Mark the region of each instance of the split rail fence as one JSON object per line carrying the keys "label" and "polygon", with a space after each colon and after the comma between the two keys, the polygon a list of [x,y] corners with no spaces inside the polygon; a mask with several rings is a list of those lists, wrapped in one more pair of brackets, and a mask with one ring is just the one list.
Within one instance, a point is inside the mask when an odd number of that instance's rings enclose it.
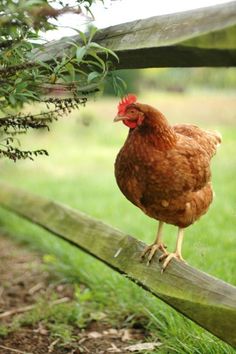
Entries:
{"label": "split rail fence", "polygon": [[[140,255],[145,246],[142,242],[80,212],[51,200],[37,196],[4,183],[0,181],[0,206],[5,208],[38,225],[95,257],[141,286],[207,330],[236,348],[236,287],[226,283],[180,262],[173,260],[165,272],[161,275],[159,262],[156,257],[148,267],[140,259]],[[114,61],[115,69],[127,69],[157,67],[195,67],[208,66],[221,67],[236,66],[236,0],[225,4],[179,13],[149,18],[107,28],[100,31],[94,39],[98,43],[115,51],[120,59],[118,63]],[[79,42],[79,36],[70,39],[66,38],[46,44],[43,50],[35,50],[31,58],[49,62],[54,58],[58,57],[70,50],[71,40]]]}

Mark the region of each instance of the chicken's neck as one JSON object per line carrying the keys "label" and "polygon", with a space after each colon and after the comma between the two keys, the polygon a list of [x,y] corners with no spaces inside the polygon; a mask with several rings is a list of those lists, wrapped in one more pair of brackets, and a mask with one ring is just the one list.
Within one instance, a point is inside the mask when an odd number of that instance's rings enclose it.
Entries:
{"label": "chicken's neck", "polygon": [[143,138],[148,140],[148,142],[152,144],[159,149],[163,150],[171,148],[176,144],[177,138],[176,134],[173,128],[169,124],[167,120],[163,114],[158,111],[152,112],[154,113],[149,113],[145,123],[140,128],[140,132]]}

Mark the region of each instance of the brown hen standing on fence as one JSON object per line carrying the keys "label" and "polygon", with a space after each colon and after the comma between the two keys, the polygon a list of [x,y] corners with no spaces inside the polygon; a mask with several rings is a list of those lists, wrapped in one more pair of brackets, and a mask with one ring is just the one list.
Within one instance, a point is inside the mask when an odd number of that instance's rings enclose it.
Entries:
{"label": "brown hen standing on fence", "polygon": [[[114,121],[121,121],[130,128],[128,136],[116,159],[115,166],[115,176],[120,189],[127,199],[137,206],[147,215],[159,221],[159,225],[155,242],[144,250],[142,257],[147,256],[149,263],[158,249],[164,253],[158,260],[163,261],[162,270],[166,268],[172,258],[183,260],[181,252],[184,230],[188,226],[192,224],[207,212],[213,198],[213,193],[210,180],[211,176],[210,167],[210,161],[221,141],[220,133],[202,130],[196,126],[187,124],[171,126],[163,114],[156,109],[148,105],[139,103],[134,95],[128,95],[118,104],[118,113]],[[178,233],[175,253],[168,253],[162,241],[162,231],[163,223],[173,224],[178,227]]]}

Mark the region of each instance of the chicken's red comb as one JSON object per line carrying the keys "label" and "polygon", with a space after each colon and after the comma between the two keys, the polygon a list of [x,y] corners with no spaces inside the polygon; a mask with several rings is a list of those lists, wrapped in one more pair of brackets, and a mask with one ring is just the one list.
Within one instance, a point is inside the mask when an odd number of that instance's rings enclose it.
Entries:
{"label": "chicken's red comb", "polygon": [[128,94],[127,96],[123,97],[121,101],[119,102],[118,109],[118,114],[120,115],[124,114],[126,109],[127,105],[129,105],[136,102],[137,101],[137,97],[136,96],[132,94]]}

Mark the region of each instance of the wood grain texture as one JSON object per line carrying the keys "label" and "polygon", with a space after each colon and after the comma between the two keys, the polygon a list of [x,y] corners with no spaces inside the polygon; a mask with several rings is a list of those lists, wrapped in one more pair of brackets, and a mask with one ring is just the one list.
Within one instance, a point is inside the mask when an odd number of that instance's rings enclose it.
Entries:
{"label": "wood grain texture", "polygon": [[[116,52],[120,59],[119,63],[114,62],[115,69],[145,68],[152,67],[172,67],[176,66],[180,67],[223,66],[236,66],[236,0],[232,2],[179,13],[152,17],[147,19],[140,20],[109,27],[101,30],[94,36],[94,41]],[[59,41],[53,41],[47,44],[41,50],[35,50],[32,56],[32,60],[36,60],[49,61],[53,58],[60,57],[65,53],[69,53],[71,46],[71,42],[80,43],[79,35],[60,39]]]}
{"label": "wood grain texture", "polygon": [[173,260],[165,272],[161,275],[160,266],[156,256],[150,266],[140,260],[140,256],[145,244],[124,233],[69,207],[45,198],[27,192],[0,182],[0,205],[40,226],[77,247],[92,255],[120,273],[125,274],[128,278],[167,303],[190,319],[231,345],[236,347],[236,287],[235,287],[183,263]]}

